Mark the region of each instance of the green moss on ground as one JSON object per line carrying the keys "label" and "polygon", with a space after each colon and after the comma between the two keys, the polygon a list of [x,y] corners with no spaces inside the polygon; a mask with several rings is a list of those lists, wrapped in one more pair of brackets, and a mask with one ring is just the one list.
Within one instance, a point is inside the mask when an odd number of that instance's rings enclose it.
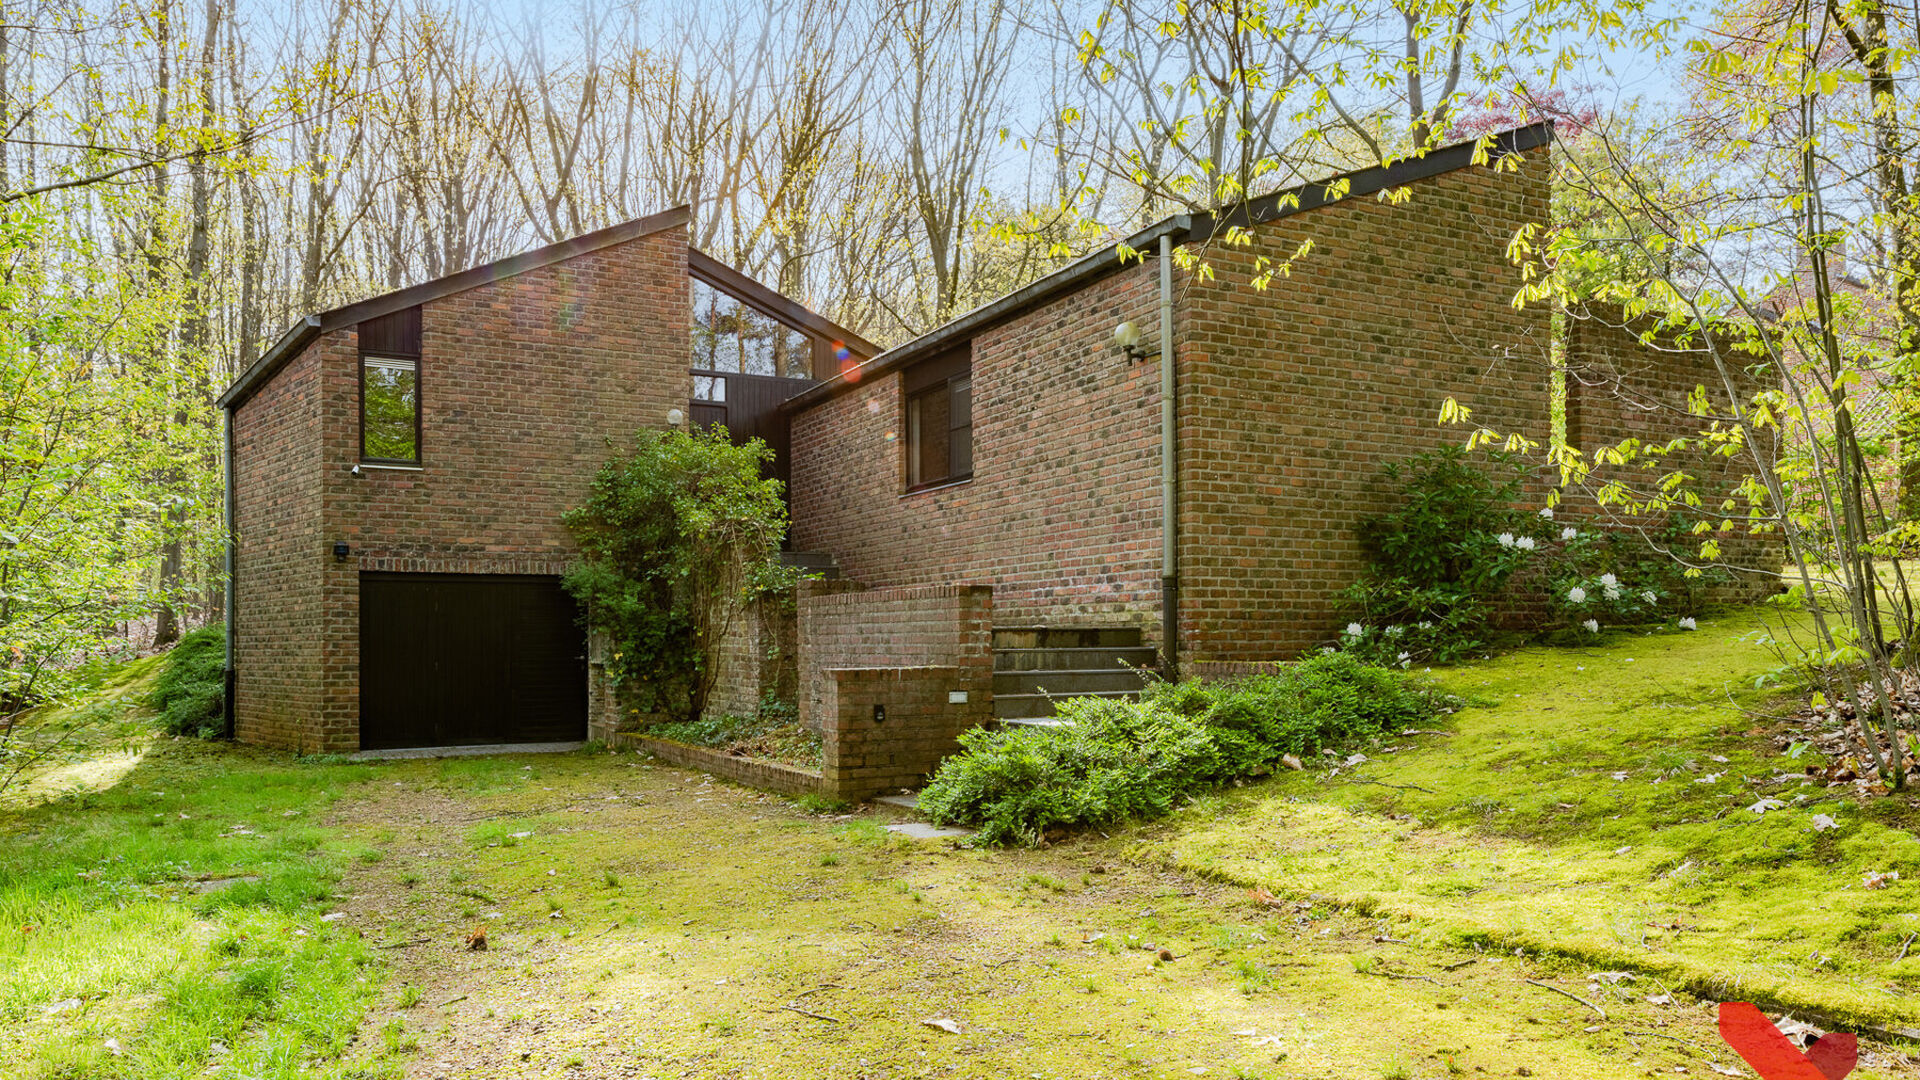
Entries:
{"label": "green moss on ground", "polygon": [[[1357,769],[1292,774],[1255,789],[1207,799],[1171,825],[1142,834],[1135,855],[1187,872],[1266,887],[1281,895],[1324,895],[1417,923],[1424,940],[1549,951],[1721,996],[1788,1003],[1858,1022],[1920,1027],[1920,948],[1899,955],[1920,924],[1919,800],[1905,793],[1866,801],[1803,780],[1802,766],[1772,749],[1774,726],[1745,712],[1764,701],[1754,682],[1779,663],[1758,638],[1759,616],[1746,611],[1701,622],[1698,632],[1615,633],[1591,648],[1533,648],[1441,673],[1447,687],[1477,703],[1456,714],[1447,736],[1414,735],[1377,748]],[[1881,891],[1863,887],[1866,874],[1898,870],[1902,880]],[[1785,805],[1761,815],[1749,809],[1766,797]],[[1816,831],[1814,815],[1829,815],[1839,828]]]}
{"label": "green moss on ground", "polygon": [[158,737],[143,702],[156,667],[146,660],[108,678],[94,697],[31,717],[30,741],[78,732],[0,806],[0,1059],[8,1076],[152,1079],[220,1074],[274,1078],[351,1076],[350,1041],[381,977],[375,957],[355,932],[322,920],[349,850],[315,819],[371,775],[364,766],[319,767],[190,740]]}

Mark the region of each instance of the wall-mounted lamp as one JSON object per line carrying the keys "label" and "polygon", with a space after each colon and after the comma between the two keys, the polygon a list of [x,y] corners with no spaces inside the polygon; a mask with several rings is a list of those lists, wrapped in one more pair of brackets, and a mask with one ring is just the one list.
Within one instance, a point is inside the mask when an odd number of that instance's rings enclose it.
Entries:
{"label": "wall-mounted lamp", "polygon": [[1149,353],[1140,345],[1141,334],[1138,328],[1131,320],[1118,325],[1113,332],[1112,343],[1131,359],[1136,361],[1145,359]]}
{"label": "wall-mounted lamp", "polygon": [[667,413],[666,418],[670,427],[678,428],[683,424],[685,416],[682,410],[678,408],[670,408]]}
{"label": "wall-mounted lamp", "polygon": [[360,478],[364,475],[360,465],[355,464],[350,467],[350,475],[356,478]]}
{"label": "wall-mounted lamp", "polygon": [[336,562],[345,562],[351,553],[351,548],[345,541],[336,541],[332,547],[333,556]]}

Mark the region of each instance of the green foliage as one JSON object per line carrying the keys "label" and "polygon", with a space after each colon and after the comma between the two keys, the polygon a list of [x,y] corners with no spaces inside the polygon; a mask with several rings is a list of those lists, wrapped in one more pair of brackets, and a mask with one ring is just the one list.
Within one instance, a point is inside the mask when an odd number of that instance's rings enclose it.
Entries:
{"label": "green foliage", "polygon": [[984,842],[1036,844],[1053,830],[1164,816],[1189,792],[1266,770],[1287,754],[1305,754],[1382,734],[1402,724],[1431,720],[1443,703],[1421,683],[1401,673],[1368,666],[1345,654],[1319,655],[1274,675],[1222,682],[1188,681],[1151,688],[1140,702],[1088,697],[1064,700],[1057,709],[1066,726],[974,730],[961,736],[962,752],[946,759],[919,798],[919,807],[935,821],[976,825]]}
{"label": "green foliage", "polygon": [[824,750],[820,734],[800,726],[792,705],[776,702],[764,706],[756,715],[744,716],[730,713],[691,720],[657,723],[643,728],[646,735],[747,756],[767,758],[817,769]]}
{"label": "green foliage", "polygon": [[1515,508],[1523,493],[1525,469],[1513,456],[1493,452],[1483,464],[1458,447],[1419,454],[1384,471],[1388,481],[1397,484],[1398,506],[1361,527],[1370,557],[1370,569],[1342,594],[1352,621],[1340,637],[1339,648],[1379,665],[1408,667],[1415,663],[1451,663],[1485,650],[1496,635],[1494,616],[1501,611],[1545,610],[1556,627],[1583,636],[1620,623],[1638,623],[1698,612],[1707,586],[1724,578],[1725,571],[1711,568],[1693,579],[1669,552],[1687,550],[1690,521],[1675,511],[1657,534],[1561,523],[1549,509],[1530,514]]}
{"label": "green foliage", "polygon": [[606,667],[633,712],[664,714],[680,721],[700,718],[718,672],[717,650],[731,624],[754,595],[792,583],[794,574],[777,561],[787,516],[778,481],[762,478],[761,469],[773,452],[757,439],[734,446],[723,427],[694,432],[642,430],[631,453],[613,458],[598,472],[587,504],[566,514],[565,522],[580,544],[584,559],[565,579],[566,588],[585,606],[589,625],[610,643]]}
{"label": "green foliage", "polygon": [[224,625],[217,624],[201,628],[184,636],[166,655],[148,700],[163,730],[170,734],[207,738],[225,737],[230,734],[225,725],[224,710]]}

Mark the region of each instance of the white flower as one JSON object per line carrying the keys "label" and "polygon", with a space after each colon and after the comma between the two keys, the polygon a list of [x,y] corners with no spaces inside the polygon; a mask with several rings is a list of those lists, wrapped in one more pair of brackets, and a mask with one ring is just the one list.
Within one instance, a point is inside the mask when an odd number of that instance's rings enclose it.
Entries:
{"label": "white flower", "polygon": [[1645,603],[1652,605],[1657,603],[1657,595],[1651,590],[1641,592],[1641,597]]}
{"label": "white flower", "polygon": [[1513,547],[1515,544],[1515,538],[1513,534],[1509,532],[1504,532],[1496,538],[1499,545],[1503,547]]}
{"label": "white flower", "polygon": [[1579,535],[1578,530],[1572,526],[1565,526],[1562,531],[1560,537],[1564,541],[1569,541],[1575,538]]}
{"label": "white flower", "polygon": [[1384,628],[1383,633],[1389,637],[1399,637],[1403,632],[1403,627],[1397,625],[1390,625]]}
{"label": "white flower", "polygon": [[1677,625],[1682,629],[1690,631],[1698,629],[1694,617],[1683,617],[1677,620]]}
{"label": "white flower", "polygon": [[1596,634],[1600,632],[1600,625],[1596,619],[1589,618],[1581,624],[1588,632]]}
{"label": "white flower", "polygon": [[1554,518],[1554,510],[1550,507],[1544,507],[1539,510],[1539,516],[1551,520]]}
{"label": "white flower", "polygon": [[1408,652],[1401,652],[1398,656],[1399,663],[1402,668],[1406,668],[1410,667],[1411,661],[1411,654]]}
{"label": "white flower", "polygon": [[1621,589],[1616,584],[1606,584],[1603,589],[1606,600],[1615,601],[1620,599],[1622,595]]}
{"label": "white flower", "polygon": [[1423,620],[1417,624],[1419,629],[1424,631],[1431,630],[1433,626],[1432,622],[1427,620]]}
{"label": "white flower", "polygon": [[1530,551],[1535,549],[1536,543],[1534,539],[1530,537],[1523,536],[1516,539],[1516,546],[1522,550],[1526,550]]}
{"label": "white flower", "polygon": [[1584,603],[1587,598],[1587,594],[1583,588],[1576,586],[1570,589],[1568,593],[1568,598],[1571,603],[1578,604]]}
{"label": "white flower", "polygon": [[1599,579],[1601,585],[1611,587],[1617,585],[1617,579],[1615,575],[1611,573],[1607,573],[1602,575]]}
{"label": "white flower", "polygon": [[1348,624],[1345,631],[1345,636],[1355,638],[1363,637],[1365,634],[1365,627],[1357,622],[1353,622]]}

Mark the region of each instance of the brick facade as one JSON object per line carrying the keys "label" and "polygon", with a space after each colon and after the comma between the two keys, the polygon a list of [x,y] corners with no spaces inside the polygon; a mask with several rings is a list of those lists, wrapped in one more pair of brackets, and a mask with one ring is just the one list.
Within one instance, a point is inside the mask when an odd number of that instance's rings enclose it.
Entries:
{"label": "brick facade", "polygon": [[877,586],[991,582],[998,616],[1005,625],[1134,625],[1150,632],[1157,626],[1159,583],[1158,362],[1132,360],[1108,344],[1113,328],[1122,321],[1153,325],[1158,294],[1155,268],[1136,265],[986,331],[972,340],[974,479],[955,485],[905,495],[904,404],[899,373],[884,375],[793,418],[795,457],[792,480],[793,542],[797,550],[831,552],[847,576]]}
{"label": "brick facade", "polygon": [[[1290,656],[1329,639],[1334,629],[1333,599],[1364,567],[1356,526],[1386,505],[1378,480],[1382,465],[1462,437],[1435,422],[1444,397],[1454,395],[1488,421],[1545,434],[1549,414],[1548,312],[1510,306],[1519,279],[1505,252],[1515,228],[1547,217],[1549,174],[1542,150],[1515,172],[1468,167],[1415,182],[1403,205],[1358,197],[1258,226],[1252,248],[1216,246],[1204,252],[1218,279],[1209,282],[1175,273],[1182,652],[1196,663],[1254,661]],[[904,495],[902,373],[879,375],[795,416],[794,546],[832,553],[851,577],[885,586],[964,580],[990,582],[1002,625],[1133,626],[1159,644],[1160,562],[1158,268],[1135,264],[983,329],[972,339],[974,479],[951,487]],[[1310,236],[1315,250],[1263,293],[1246,284],[1256,254],[1284,257]],[[1109,343],[1113,327],[1129,320],[1146,330],[1147,361],[1132,360]]]}
{"label": "brick facade", "polygon": [[[1597,309],[1566,321],[1566,438],[1592,462],[1600,451],[1630,438],[1657,448],[1673,439],[1698,437],[1719,417],[1731,416],[1727,386],[1711,355],[1697,341],[1658,340],[1653,348],[1640,341],[1640,329],[1629,325],[1618,309]],[[1680,469],[1693,478],[1687,488],[1700,496],[1702,507],[1681,511],[1691,517],[1734,521],[1734,527],[1713,532],[1721,547],[1720,565],[1733,579],[1709,591],[1711,600],[1748,602],[1778,591],[1785,551],[1778,533],[1754,535],[1746,529],[1747,500],[1734,492],[1753,468],[1751,455],[1718,456],[1691,449],[1660,458],[1647,458],[1627,466],[1597,465],[1580,491],[1565,492],[1563,514],[1613,525],[1658,529],[1665,525],[1668,514],[1633,515],[1617,507],[1599,507],[1594,494],[1615,481],[1643,500],[1655,493],[1661,476]],[[1704,389],[1710,416],[1693,415],[1688,401],[1697,389]],[[1747,400],[1758,386],[1743,370],[1736,377],[1736,389]],[[1676,547],[1676,554],[1692,559],[1699,553],[1697,536]]]}
{"label": "brick facade", "polygon": [[310,351],[293,360],[275,380],[242,405],[233,415],[235,512],[242,541],[236,549],[237,587],[233,598],[245,617],[235,621],[236,681],[235,737],[240,741],[300,750],[316,750],[321,743],[311,728],[324,694],[321,640],[325,624],[320,585],[327,558],[319,513],[321,440],[320,411],[321,357]]}
{"label": "brick facade", "polygon": [[[1500,431],[1523,430],[1544,439],[1550,416],[1550,316],[1544,305],[1515,310],[1510,301],[1520,282],[1505,249],[1518,226],[1548,220],[1549,171],[1544,152],[1535,152],[1517,172],[1464,168],[1413,184],[1404,204],[1359,198],[1261,225],[1253,245],[1207,251],[1216,278],[1179,291],[1179,519],[1183,656],[1195,662],[1247,662],[1289,657],[1326,643],[1338,633],[1335,595],[1360,576],[1367,564],[1359,533],[1361,522],[1390,508],[1394,494],[1381,480],[1382,467],[1423,450],[1461,442],[1465,430],[1436,422],[1448,396],[1474,409],[1474,420]],[[1258,254],[1282,260],[1310,239],[1313,251],[1262,293],[1248,285]]]}
{"label": "brick facade", "polygon": [[[359,365],[357,332],[350,326],[325,333],[235,412],[239,551],[237,733],[245,741],[306,751],[350,752],[359,746],[359,574],[364,570],[499,574],[556,574],[565,571],[575,552],[560,515],[583,502],[592,478],[611,451],[643,426],[665,426],[669,408],[687,408],[689,319],[686,231],[669,228],[430,301],[422,307],[421,469],[349,471],[359,459]],[[352,546],[352,558],[335,562],[330,548],[339,540]]]}

